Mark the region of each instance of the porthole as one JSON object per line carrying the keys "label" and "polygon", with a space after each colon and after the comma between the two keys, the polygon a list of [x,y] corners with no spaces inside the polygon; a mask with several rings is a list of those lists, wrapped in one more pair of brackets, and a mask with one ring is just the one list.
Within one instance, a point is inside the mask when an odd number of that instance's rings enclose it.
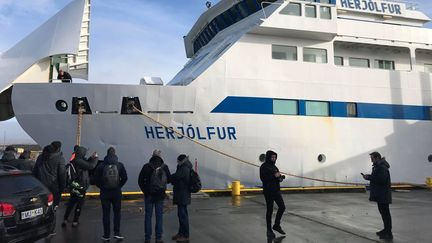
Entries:
{"label": "porthole", "polygon": [[66,101],[62,100],[58,100],[56,103],[56,106],[57,110],[62,111],[60,112],[65,112],[68,108],[68,103],[67,105]]}
{"label": "porthole", "polygon": [[323,154],[319,154],[317,158],[318,160],[318,162],[323,163],[326,161],[326,156]]}
{"label": "porthole", "polygon": [[428,156],[428,161],[432,163],[432,154]]}

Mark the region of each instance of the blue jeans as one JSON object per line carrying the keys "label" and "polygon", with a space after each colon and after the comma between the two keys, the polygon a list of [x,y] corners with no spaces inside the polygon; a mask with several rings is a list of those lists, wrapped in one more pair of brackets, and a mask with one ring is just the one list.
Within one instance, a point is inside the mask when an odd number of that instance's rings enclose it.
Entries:
{"label": "blue jeans", "polygon": [[152,232],[152,221],[153,207],[155,208],[156,222],[155,233],[156,231],[156,239],[162,239],[163,227],[163,200],[153,201],[150,195],[146,195],[148,196],[145,196],[145,240],[151,240]]}
{"label": "blue jeans", "polygon": [[179,224],[179,228],[178,235],[180,235],[184,237],[189,237],[189,225],[188,214],[187,205],[177,205],[178,211]]}

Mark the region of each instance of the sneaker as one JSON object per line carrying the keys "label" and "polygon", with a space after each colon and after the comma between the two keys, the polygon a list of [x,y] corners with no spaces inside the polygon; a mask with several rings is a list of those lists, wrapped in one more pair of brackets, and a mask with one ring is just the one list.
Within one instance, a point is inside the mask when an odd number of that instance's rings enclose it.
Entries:
{"label": "sneaker", "polygon": [[104,241],[110,241],[110,237],[104,236],[103,236],[100,238]]}
{"label": "sneaker", "polygon": [[276,236],[272,230],[268,230],[270,231],[267,231],[267,237],[270,238],[275,238]]}
{"label": "sneaker", "polygon": [[282,229],[280,225],[275,225],[271,228],[274,230],[283,235],[287,234],[282,230]]}
{"label": "sneaker", "polygon": [[393,236],[391,232],[387,233],[389,232],[384,232],[380,235],[380,239],[391,240],[393,239]]}
{"label": "sneaker", "polygon": [[64,220],[61,225],[62,228],[63,226],[63,228],[67,226],[68,221],[66,220]]}
{"label": "sneaker", "polygon": [[52,237],[56,235],[56,232],[55,231],[51,232],[48,236],[48,237]]}
{"label": "sneaker", "polygon": [[126,237],[123,237],[123,236],[119,234],[115,234],[114,237],[114,238],[118,240],[122,240]]}
{"label": "sneaker", "polygon": [[380,236],[385,232],[384,228],[383,230],[376,232],[376,235]]}
{"label": "sneaker", "polygon": [[79,222],[73,222],[72,225],[72,227],[76,228],[77,226],[78,228]]}
{"label": "sneaker", "polygon": [[176,241],[179,242],[188,242],[189,241],[189,237],[188,237],[181,236],[177,238]]}
{"label": "sneaker", "polygon": [[172,240],[176,241],[177,239],[181,237],[179,234],[175,234],[177,235],[172,236]]}

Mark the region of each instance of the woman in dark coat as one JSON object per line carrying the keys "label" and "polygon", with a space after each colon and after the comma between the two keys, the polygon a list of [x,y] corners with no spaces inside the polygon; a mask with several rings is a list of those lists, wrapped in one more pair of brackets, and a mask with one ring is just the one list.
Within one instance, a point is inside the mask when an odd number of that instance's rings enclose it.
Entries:
{"label": "woman in dark coat", "polygon": [[369,175],[363,175],[364,179],[369,180],[370,182],[370,196],[369,200],[377,202],[378,208],[382,218],[384,225],[384,229],[376,233],[379,237],[380,235],[380,239],[393,239],[392,230],[392,223],[390,211],[388,205],[392,203],[391,190],[391,181],[389,169],[390,167],[389,163],[377,152],[374,152],[369,155],[373,164],[372,173]]}

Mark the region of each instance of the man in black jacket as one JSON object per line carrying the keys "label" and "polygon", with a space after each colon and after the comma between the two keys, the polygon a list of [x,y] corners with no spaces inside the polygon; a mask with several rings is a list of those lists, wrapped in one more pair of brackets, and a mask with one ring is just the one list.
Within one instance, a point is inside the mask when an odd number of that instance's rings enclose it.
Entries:
{"label": "man in black jacket", "polygon": [[17,161],[17,166],[19,170],[32,171],[34,171],[33,170],[35,163],[34,161],[30,159],[31,152],[28,150],[24,150],[20,155]]}
{"label": "man in black jacket", "polygon": [[60,69],[58,74],[57,79],[62,81],[62,83],[70,83],[72,82],[72,78],[70,74],[67,72],[61,69]]}
{"label": "man in black jacket", "polygon": [[[265,197],[267,209],[266,212],[266,216],[267,236],[270,238],[275,238],[274,230],[284,235],[285,233],[280,226],[280,222],[283,214],[285,210],[285,205],[282,197],[280,191],[280,183],[285,177],[280,173],[278,169],[275,165],[277,158],[277,154],[270,150],[266,152],[265,162],[260,166],[260,178],[263,184],[263,193]],[[278,209],[273,227],[271,226],[272,222],[272,217],[274,201],[278,205]]]}
{"label": "man in black jacket", "polygon": [[61,198],[61,194],[65,187],[66,182],[65,171],[65,161],[61,152],[60,153],[60,148],[55,147],[51,144],[52,145],[45,146],[41,155],[39,155],[36,161],[35,165],[33,169],[33,174],[52,192],[54,201],[53,202],[54,206],[58,206]]}
{"label": "man in black jacket", "polygon": [[67,208],[66,209],[63,222],[61,227],[65,227],[70,214],[76,204],[75,211],[72,226],[77,227],[79,223],[78,222],[82,207],[84,203],[86,191],[89,186],[89,176],[88,171],[95,168],[98,160],[97,154],[95,151],[90,158],[86,159],[85,156],[87,152],[86,148],[80,146],[76,149],[74,158],[71,162],[76,170],[77,178],[73,186],[75,190],[71,190],[71,193]]}
{"label": "man in black jacket", "polygon": [[190,177],[192,165],[188,157],[184,154],[180,154],[177,159],[177,163],[178,163],[176,171],[171,178],[171,182],[173,185],[173,203],[177,205],[178,211],[179,225],[179,229],[178,234],[174,235],[172,239],[178,242],[185,242],[189,241],[189,223],[187,207],[191,202],[191,195],[189,187]]}
{"label": "man in black jacket", "polygon": [[102,163],[97,166],[94,176],[96,185],[100,188],[100,196],[103,212],[104,235],[102,236],[102,240],[106,241],[110,241],[110,218],[111,204],[113,205],[114,221],[114,239],[121,240],[125,238],[120,233],[121,205],[122,193],[121,189],[128,180],[127,173],[123,164],[124,163],[119,162],[114,148],[110,147],[107,151],[107,154]]}
{"label": "man in black jacket", "polygon": [[384,225],[384,229],[376,233],[381,239],[393,239],[392,230],[392,221],[389,206],[392,202],[391,189],[391,181],[390,174],[389,170],[390,166],[389,164],[381,154],[377,152],[370,153],[371,162],[373,163],[372,174],[368,175],[363,175],[364,179],[370,181],[370,196],[369,200],[377,202],[378,208],[382,218]]}
{"label": "man in black jacket", "polygon": [[[170,182],[171,175],[168,166],[166,165],[161,157],[161,150],[154,150],[149,162],[144,165],[139,175],[138,183],[144,194],[145,206],[145,243],[149,243],[152,235],[152,221],[153,207],[155,208],[156,224],[155,230],[156,240],[157,243],[162,243],[163,225],[163,203],[166,196],[166,184]],[[152,178],[156,178],[157,182],[153,181],[156,185],[152,185]]]}

